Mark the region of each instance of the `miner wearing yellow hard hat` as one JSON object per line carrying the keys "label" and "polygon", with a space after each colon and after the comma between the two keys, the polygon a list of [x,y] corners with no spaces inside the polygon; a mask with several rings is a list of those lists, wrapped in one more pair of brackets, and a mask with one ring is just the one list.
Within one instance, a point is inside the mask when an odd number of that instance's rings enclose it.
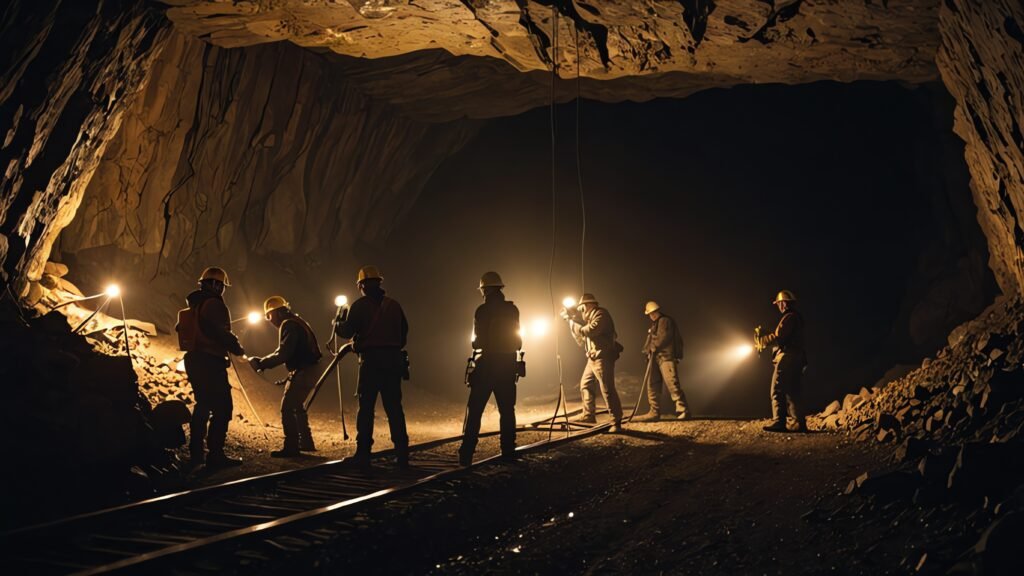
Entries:
{"label": "miner wearing yellow hard hat", "polygon": [[386,296],[382,286],[383,277],[377,266],[367,265],[358,270],[357,285],[363,295],[353,302],[346,318],[336,321],[335,330],[340,338],[352,339],[353,349],[359,356],[357,433],[355,454],[352,459],[357,466],[369,466],[373,436],[375,403],[379,394],[387,417],[398,466],[408,467],[408,437],[405,418],[401,402],[401,381],[408,378],[408,357],[404,350],[407,342],[408,324],[401,306],[395,299]]}
{"label": "miner wearing yellow hard hat", "polygon": [[[230,312],[223,298],[224,289],[231,285],[226,272],[220,267],[207,267],[198,280],[199,288],[187,296],[188,309],[195,320],[190,326],[196,333],[185,339],[194,344],[184,355],[185,369],[196,400],[190,424],[190,462],[193,467],[205,463],[209,468],[240,465],[242,460],[225,455],[224,446],[229,424],[232,418],[233,404],[227,372],[228,354],[245,355],[237,336],[231,331]],[[179,335],[188,327],[178,324]]]}
{"label": "miner wearing yellow hard hat", "polygon": [[463,439],[459,451],[460,464],[467,466],[471,464],[478,438],[483,411],[493,393],[499,412],[499,423],[501,456],[506,459],[515,458],[516,419],[515,414],[516,384],[518,373],[518,362],[517,353],[522,349],[522,338],[520,332],[519,310],[512,301],[506,300],[503,292],[504,284],[498,272],[489,271],[482,275],[479,282],[479,290],[485,302],[475,310],[472,347],[474,352],[475,366],[467,379],[470,390],[463,432]]}
{"label": "miner wearing yellow hard hat", "polygon": [[584,293],[574,309],[564,307],[561,312],[562,318],[568,321],[572,336],[579,346],[584,349],[588,361],[581,377],[580,387],[583,404],[583,412],[578,421],[584,423],[596,423],[596,388],[599,387],[613,419],[609,432],[615,433],[621,431],[623,412],[620,398],[615,387],[615,363],[623,350],[622,345],[618,343],[613,319],[608,311],[599,305],[598,301],[592,293]]}
{"label": "miner wearing yellow hard hat", "polygon": [[770,333],[757,339],[755,345],[760,349],[774,346],[773,357],[774,370],[771,385],[772,423],[764,428],[767,432],[786,432],[787,409],[796,422],[796,432],[807,432],[805,415],[802,409],[802,374],[807,362],[804,340],[804,318],[796,308],[797,299],[793,292],[786,290],[781,290],[772,302],[782,315],[776,329]]}
{"label": "miner wearing yellow hard hat", "polygon": [[647,413],[634,419],[640,421],[660,421],[660,404],[662,389],[667,388],[675,406],[676,418],[680,420],[688,419],[689,413],[686,398],[681,385],[678,373],[678,362],[683,358],[683,341],[675,320],[664,312],[656,301],[648,301],[643,312],[650,318],[651,322],[643,348],[644,353],[648,356],[650,376],[647,389],[650,409]]}
{"label": "miner wearing yellow hard hat", "polygon": [[251,358],[250,363],[257,372],[284,364],[290,373],[285,384],[281,405],[281,415],[284,440],[282,449],[270,452],[271,457],[277,458],[298,456],[301,451],[316,451],[303,402],[314,386],[319,376],[316,367],[321,357],[321,351],[314,332],[307,322],[291,310],[287,301],[282,296],[271,296],[264,301],[265,318],[279,330],[279,343],[277,349],[268,356]]}

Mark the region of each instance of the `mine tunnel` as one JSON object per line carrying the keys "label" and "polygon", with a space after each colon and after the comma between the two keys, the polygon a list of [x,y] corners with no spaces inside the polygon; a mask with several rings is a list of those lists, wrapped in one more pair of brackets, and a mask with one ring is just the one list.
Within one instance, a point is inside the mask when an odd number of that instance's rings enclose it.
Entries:
{"label": "mine tunnel", "polygon": [[1024,510],[1024,8],[1018,0],[813,1],[809,0],[522,0],[420,1],[10,0],[0,12],[0,333],[4,478],[3,549],[12,574],[240,573],[1019,574]]}

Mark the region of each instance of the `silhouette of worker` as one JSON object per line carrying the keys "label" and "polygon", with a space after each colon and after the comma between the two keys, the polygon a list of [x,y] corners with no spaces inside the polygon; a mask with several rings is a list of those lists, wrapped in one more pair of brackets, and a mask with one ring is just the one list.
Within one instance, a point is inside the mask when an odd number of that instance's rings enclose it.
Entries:
{"label": "silhouette of worker", "polygon": [[408,377],[407,355],[404,351],[407,342],[408,324],[401,306],[397,301],[387,296],[381,286],[383,278],[376,266],[364,266],[358,271],[357,284],[363,295],[353,303],[346,318],[337,322],[335,329],[340,338],[352,338],[354,352],[359,356],[359,365],[357,394],[359,402],[357,418],[357,449],[353,459],[356,465],[369,466],[373,436],[375,404],[379,393],[389,423],[391,438],[395,448],[397,466],[408,467],[408,438],[405,418],[401,402],[401,380]]}
{"label": "silhouette of worker", "polygon": [[637,418],[640,421],[656,421],[660,419],[660,404],[662,389],[667,388],[675,406],[676,418],[680,420],[688,419],[689,413],[686,398],[679,379],[678,362],[683,356],[683,341],[675,320],[663,312],[659,304],[650,300],[645,306],[644,312],[651,320],[643,350],[648,357],[650,365],[650,375],[648,385],[648,398],[650,409],[648,413]]}
{"label": "silhouette of worker", "polygon": [[316,368],[322,354],[314,332],[307,322],[291,310],[287,301],[282,296],[270,296],[264,303],[265,318],[280,330],[278,348],[268,356],[250,358],[251,365],[258,372],[283,364],[290,371],[285,383],[281,405],[281,413],[284,441],[282,449],[271,452],[271,456],[278,458],[299,456],[301,451],[316,451],[303,402],[316,383],[319,375]]}
{"label": "silhouette of worker", "polygon": [[[199,289],[192,292],[187,296],[187,303],[197,320],[198,333],[195,340],[195,349],[185,352],[184,359],[186,372],[194,394],[196,403],[190,424],[190,464],[195,467],[204,463],[210,468],[240,465],[243,460],[227,456],[223,450],[233,410],[233,404],[227,370],[230,363],[228,353],[240,356],[245,354],[237,336],[231,331],[230,312],[223,299],[224,289],[230,285],[226,271],[217,267],[208,267],[199,278]],[[204,439],[208,453],[204,453]]]}
{"label": "silhouette of worker", "polygon": [[511,459],[515,457],[516,420],[515,416],[516,382],[519,374],[517,353],[522,349],[522,338],[520,334],[519,309],[510,301],[506,300],[502,290],[504,285],[499,274],[493,271],[484,273],[478,285],[485,302],[475,310],[472,348],[475,355],[475,367],[469,375],[468,382],[470,389],[459,457],[460,465],[469,466],[477,444],[482,414],[493,392],[500,416],[500,442],[502,458]]}

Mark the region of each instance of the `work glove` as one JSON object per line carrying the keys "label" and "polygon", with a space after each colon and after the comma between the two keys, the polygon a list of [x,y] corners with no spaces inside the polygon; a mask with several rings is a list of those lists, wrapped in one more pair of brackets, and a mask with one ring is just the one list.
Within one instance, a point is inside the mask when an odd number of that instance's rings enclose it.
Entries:
{"label": "work glove", "polygon": [[252,367],[254,371],[258,372],[262,372],[263,368],[262,369],[261,358],[257,357],[254,357],[249,359],[250,366]]}

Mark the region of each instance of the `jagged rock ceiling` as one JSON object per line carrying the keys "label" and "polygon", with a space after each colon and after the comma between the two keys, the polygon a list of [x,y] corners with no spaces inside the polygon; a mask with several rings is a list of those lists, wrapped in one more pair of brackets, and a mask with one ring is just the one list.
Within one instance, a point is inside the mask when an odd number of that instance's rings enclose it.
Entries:
{"label": "jagged rock ceiling", "polygon": [[[710,87],[752,83],[801,83],[822,80],[902,80],[920,83],[938,78],[934,58],[940,39],[938,28],[939,1],[931,0],[886,1],[738,0],[613,0],[559,1],[557,12],[550,1],[504,0],[336,0],[332,1],[272,0],[231,2],[202,0],[164,0],[178,29],[220,47],[239,47],[281,41],[336,55],[347,76],[358,76],[369,94],[398,104],[427,119],[444,120],[460,116],[479,117],[510,114],[541,104],[550,96],[549,71],[553,60],[562,79],[584,78],[583,95],[607,101],[644,100],[659,96],[679,97]],[[575,86],[566,86],[559,100],[575,95]],[[458,98],[460,107],[448,105]]]}

